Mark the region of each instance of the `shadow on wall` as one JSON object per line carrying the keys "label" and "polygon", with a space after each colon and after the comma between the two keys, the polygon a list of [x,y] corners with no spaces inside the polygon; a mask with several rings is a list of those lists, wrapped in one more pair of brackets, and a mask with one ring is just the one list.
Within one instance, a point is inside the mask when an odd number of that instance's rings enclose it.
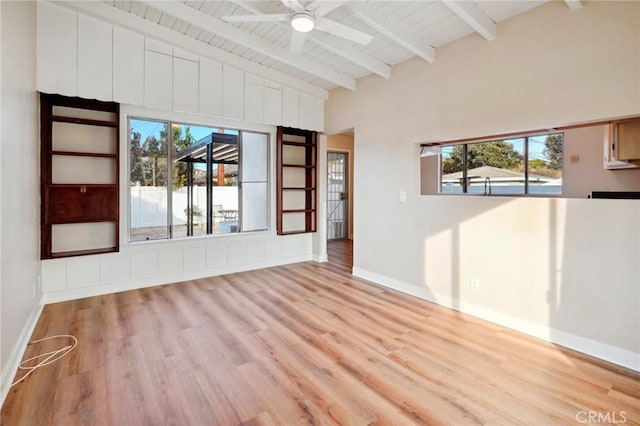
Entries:
{"label": "shadow on wall", "polygon": [[[443,196],[445,200],[436,196],[430,199],[432,205],[446,200],[447,213],[443,214],[434,209],[433,214],[428,214],[428,229],[424,239],[424,251],[422,261],[425,288],[433,290],[432,299],[458,310],[462,309],[461,302],[472,292],[479,292],[483,278],[476,266],[489,264],[502,237],[498,229],[478,228],[470,234],[467,224],[475,218],[486,216],[493,210],[498,209],[511,202],[511,198],[491,198],[468,196],[457,197]],[[468,283],[468,286],[461,283]]]}
{"label": "shadow on wall", "polygon": [[416,286],[414,294],[536,336],[567,345],[599,357],[637,368],[640,345],[640,278],[638,269],[640,225],[640,212],[634,200],[592,200],[578,199],[427,196],[420,199],[421,207],[412,222],[423,228],[421,258],[409,256],[394,269],[399,280],[406,283],[414,283],[412,261],[421,268],[422,282]]}
{"label": "shadow on wall", "polygon": [[[560,208],[552,201],[549,212],[550,221],[549,262],[549,325],[552,331],[552,340],[564,341],[564,332],[608,345],[614,348],[601,347],[596,351],[602,351],[601,358],[613,355],[620,360],[627,359],[627,366],[635,363],[635,369],[640,368],[640,273],[638,267],[640,256],[639,239],[640,233],[640,214],[635,200],[595,200],[581,201],[577,200]],[[587,203],[595,215],[588,216],[581,206]],[[623,348],[622,352],[615,348]]]}

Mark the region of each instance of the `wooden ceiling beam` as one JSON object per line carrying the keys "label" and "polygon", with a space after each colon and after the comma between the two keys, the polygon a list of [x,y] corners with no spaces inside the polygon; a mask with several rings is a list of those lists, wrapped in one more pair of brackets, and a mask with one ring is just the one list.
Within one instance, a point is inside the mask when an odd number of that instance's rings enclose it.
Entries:
{"label": "wooden ceiling beam", "polygon": [[354,2],[347,5],[351,13],[359,19],[377,31],[431,64],[436,59],[435,48],[423,42],[396,23],[389,20],[388,18],[378,11],[365,4],[358,4],[358,2]]}
{"label": "wooden ceiling beam", "polygon": [[474,3],[470,1],[444,0],[441,2],[448,7],[452,11],[460,18],[482,36],[489,41],[496,39],[496,23],[488,16]]}

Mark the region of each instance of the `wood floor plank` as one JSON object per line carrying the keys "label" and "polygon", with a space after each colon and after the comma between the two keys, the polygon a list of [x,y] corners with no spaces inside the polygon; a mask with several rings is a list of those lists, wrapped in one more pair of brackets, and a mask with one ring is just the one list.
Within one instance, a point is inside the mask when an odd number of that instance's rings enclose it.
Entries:
{"label": "wood floor plank", "polygon": [[[392,290],[351,277],[352,247],[348,240],[328,243],[329,263],[306,262],[46,305],[33,334],[33,339],[59,334],[76,334],[79,347],[63,359],[36,372],[10,390],[0,414],[0,424],[9,426],[70,425],[333,425],[487,424],[494,425],[529,425],[578,424],[577,414],[584,411],[620,416],[624,413],[625,425],[640,425],[640,374]],[[28,345],[25,358],[60,347],[60,341]]]}

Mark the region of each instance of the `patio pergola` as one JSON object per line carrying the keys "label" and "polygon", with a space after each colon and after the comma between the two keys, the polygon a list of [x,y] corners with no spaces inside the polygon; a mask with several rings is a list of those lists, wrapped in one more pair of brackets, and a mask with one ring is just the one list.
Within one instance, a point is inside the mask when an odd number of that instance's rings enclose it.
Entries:
{"label": "patio pergola", "polygon": [[186,181],[187,191],[187,236],[193,235],[193,208],[194,164],[206,164],[206,196],[207,200],[206,219],[206,233],[210,235],[213,231],[214,218],[213,189],[213,165],[218,164],[218,185],[223,185],[225,173],[232,172],[237,172],[239,155],[238,142],[238,135],[217,133],[212,133],[197,141],[191,146],[177,153],[174,158],[174,162],[187,163]]}

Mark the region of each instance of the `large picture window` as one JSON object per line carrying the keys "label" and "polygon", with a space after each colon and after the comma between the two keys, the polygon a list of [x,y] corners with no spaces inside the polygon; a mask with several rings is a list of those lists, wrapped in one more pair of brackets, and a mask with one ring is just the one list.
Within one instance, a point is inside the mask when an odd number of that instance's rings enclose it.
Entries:
{"label": "large picture window", "polygon": [[240,130],[219,128],[137,118],[129,118],[130,196],[130,241],[138,241],[185,237],[212,234],[225,234],[263,230],[268,228],[268,134]]}
{"label": "large picture window", "polygon": [[440,193],[460,194],[464,193],[491,195],[495,194],[516,195],[531,194],[562,195],[563,133],[555,133],[554,134],[527,136],[502,140],[461,144],[441,147],[441,170]]}

